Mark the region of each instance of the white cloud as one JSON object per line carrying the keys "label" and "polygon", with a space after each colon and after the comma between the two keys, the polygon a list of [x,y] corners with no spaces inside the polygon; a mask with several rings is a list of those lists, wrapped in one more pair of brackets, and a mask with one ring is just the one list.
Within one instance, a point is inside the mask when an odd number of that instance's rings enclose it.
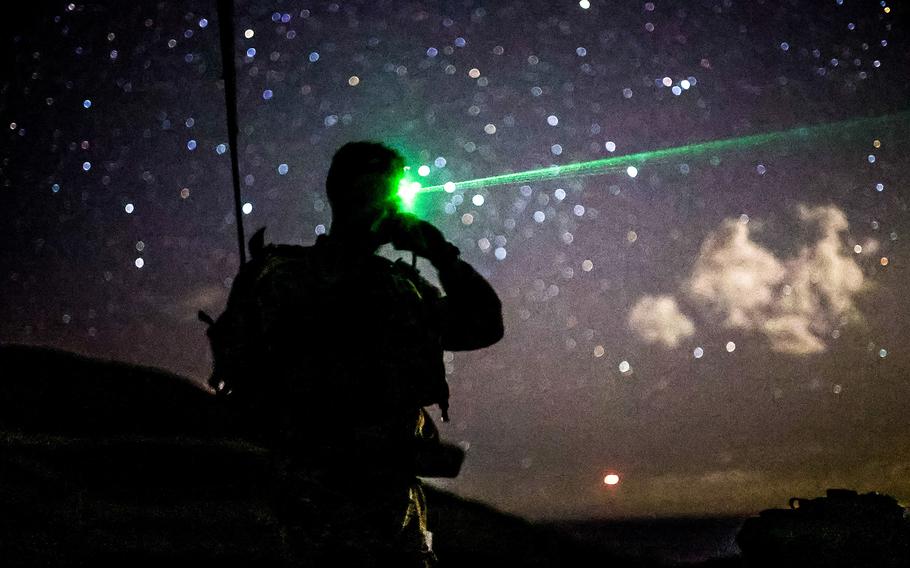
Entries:
{"label": "white cloud", "polygon": [[773,253],[751,240],[749,225],[738,220],[726,219],[716,232],[709,235],[703,243],[691,275],[684,285],[683,292],[697,305],[704,306],[715,316],[719,316],[727,328],[748,329],[769,310],[775,299],[776,290],[785,275],[785,268]]}
{"label": "white cloud", "polygon": [[768,319],[762,324],[761,331],[769,339],[772,351],[795,354],[807,354],[821,352],[826,349],[826,345],[810,328],[810,321],[802,315],[796,314],[790,314]]}
{"label": "white cloud", "polygon": [[[843,242],[841,234],[849,228],[844,212],[833,206],[810,207],[800,206],[799,217],[807,227],[816,229],[819,237],[792,258],[783,259],[750,238],[750,225],[736,219],[727,219],[703,243],[690,276],[682,285],[678,293],[696,308],[709,324],[718,324],[725,328],[760,334],[766,337],[773,351],[794,354],[809,354],[825,351],[825,339],[841,321],[856,316],[855,296],[864,286],[864,273]],[[678,340],[694,333],[694,324],[678,310],[675,296],[644,296],[633,306],[629,316],[629,326],[648,342],[660,342],[669,347],[677,346]],[[674,328],[674,322],[686,321]]]}
{"label": "white cloud", "polygon": [[[814,246],[804,248],[798,257],[789,263],[789,273],[795,295],[802,299],[802,307],[809,307],[814,313],[838,315],[854,311],[854,295],[863,288],[864,276],[853,255],[846,253],[839,234],[849,228],[845,216],[840,210],[830,206],[816,209],[801,208],[801,218],[817,223],[821,231],[821,237]],[[809,316],[809,310],[803,309],[804,314]]]}
{"label": "white cloud", "polygon": [[667,347],[675,347],[679,344],[680,340],[693,335],[695,328],[691,320],[680,311],[676,301],[672,296],[662,295],[664,296],[645,296],[639,299],[630,312],[628,318],[628,326],[649,343],[661,343]]}

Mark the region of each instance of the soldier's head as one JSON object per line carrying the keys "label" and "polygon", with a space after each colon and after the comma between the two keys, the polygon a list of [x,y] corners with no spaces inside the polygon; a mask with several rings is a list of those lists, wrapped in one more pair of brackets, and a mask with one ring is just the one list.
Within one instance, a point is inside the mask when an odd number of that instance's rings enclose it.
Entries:
{"label": "soldier's head", "polygon": [[403,173],[404,159],[396,151],[378,143],[361,141],[345,144],[334,155],[326,181],[327,196],[332,209],[333,231],[343,228],[347,234],[366,235],[377,232],[382,221],[394,215],[397,210],[397,184]]}

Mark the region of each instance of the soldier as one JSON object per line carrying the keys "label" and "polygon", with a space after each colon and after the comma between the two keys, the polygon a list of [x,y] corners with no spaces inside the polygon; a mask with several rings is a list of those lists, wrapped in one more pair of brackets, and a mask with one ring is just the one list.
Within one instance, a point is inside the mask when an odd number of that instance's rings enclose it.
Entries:
{"label": "soldier", "polygon": [[[231,356],[219,357],[214,336],[216,387],[228,396],[252,432],[284,458],[284,483],[281,495],[290,540],[300,559],[310,564],[428,566],[434,559],[427,537],[425,501],[417,476],[423,449],[438,443],[438,435],[423,407],[437,403],[447,421],[448,395],[442,359],[443,350],[472,350],[492,345],[503,336],[501,304],[494,290],[472,267],[459,258],[459,252],[434,225],[399,211],[396,193],[405,166],[401,156],[381,143],[357,142],[344,145],[334,156],[325,185],[333,216],[330,234],[318,236],[315,246],[263,245],[262,230],[250,241],[251,259],[235,280],[225,313],[210,330],[210,336],[221,334]],[[374,253],[385,243],[428,259],[437,270],[445,296],[403,260],[392,262]]]}

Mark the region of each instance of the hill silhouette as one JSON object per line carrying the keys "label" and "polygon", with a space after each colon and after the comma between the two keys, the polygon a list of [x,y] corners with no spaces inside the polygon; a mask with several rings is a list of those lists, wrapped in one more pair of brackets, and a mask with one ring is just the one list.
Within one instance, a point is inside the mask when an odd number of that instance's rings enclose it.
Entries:
{"label": "hill silhouette", "polygon": [[[240,437],[230,414],[207,392],[185,378],[156,369],[89,358],[49,348],[3,345],[0,351],[0,553],[5,566],[72,565],[124,562],[136,565],[183,561],[243,565],[279,566],[291,563],[284,530],[275,512],[275,471],[269,451]],[[435,548],[444,565],[573,566],[645,566],[641,562],[623,558],[550,525],[538,525],[443,491],[427,488]]]}

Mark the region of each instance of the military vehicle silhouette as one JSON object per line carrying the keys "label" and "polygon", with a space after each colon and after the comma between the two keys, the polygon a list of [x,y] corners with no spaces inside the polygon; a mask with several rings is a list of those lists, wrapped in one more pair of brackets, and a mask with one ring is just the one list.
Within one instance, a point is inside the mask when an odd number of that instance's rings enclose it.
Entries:
{"label": "military vehicle silhouette", "polygon": [[828,489],[826,497],[810,499],[792,498],[789,502],[789,509],[769,509],[747,520],[736,538],[747,567],[767,566],[784,567],[803,566],[893,568],[910,566],[910,520],[906,511],[893,497],[873,492],[862,494],[846,489]]}

